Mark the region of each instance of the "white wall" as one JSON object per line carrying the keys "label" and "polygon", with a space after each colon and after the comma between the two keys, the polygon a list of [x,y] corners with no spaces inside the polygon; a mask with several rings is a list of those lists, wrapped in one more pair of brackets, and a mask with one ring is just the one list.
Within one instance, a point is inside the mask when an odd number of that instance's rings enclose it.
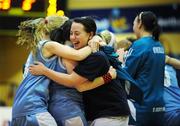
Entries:
{"label": "white wall", "polygon": [[0,126],[8,126],[8,124],[6,122],[11,120],[12,114],[12,107],[0,107]]}

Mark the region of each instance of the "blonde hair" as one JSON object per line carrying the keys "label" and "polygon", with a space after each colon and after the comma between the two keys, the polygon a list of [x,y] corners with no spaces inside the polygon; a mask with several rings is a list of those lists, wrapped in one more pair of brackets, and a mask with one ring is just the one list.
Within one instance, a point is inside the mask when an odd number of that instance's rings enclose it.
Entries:
{"label": "blonde hair", "polygon": [[114,45],[116,42],[116,38],[114,34],[107,30],[103,30],[105,31],[100,32],[100,36],[101,36],[104,42],[106,42],[107,45],[114,47]]}
{"label": "blonde hair", "polygon": [[27,49],[31,49],[35,47],[37,45],[36,42],[40,40],[37,40],[35,32],[36,32],[37,27],[40,22],[44,20],[43,18],[36,18],[38,19],[24,21],[20,23],[19,27],[18,25],[19,30],[17,36],[18,36],[17,43],[19,45],[25,45]]}
{"label": "blonde hair", "polygon": [[117,42],[116,41],[115,48],[116,49],[124,48],[124,50],[127,50],[132,44],[132,42],[131,41],[127,39],[122,39],[124,40],[121,40]]}
{"label": "blonde hair", "polygon": [[36,33],[37,38],[40,39],[42,36],[42,34],[49,35],[51,31],[63,25],[66,20],[67,22],[68,18],[69,17],[64,16],[53,15],[46,17],[43,22],[40,23],[37,28]]}
{"label": "blonde hair", "polygon": [[48,34],[53,30],[59,27],[64,24],[64,22],[68,20],[68,18],[64,16],[61,16],[55,15],[53,16],[49,16],[44,19],[45,18],[39,18],[32,20],[25,21],[21,22],[19,26],[19,30],[17,35],[18,37],[17,44],[22,45],[24,45],[28,48],[26,49],[30,49],[34,51],[35,51],[38,43],[42,38],[43,33],[44,34]]}

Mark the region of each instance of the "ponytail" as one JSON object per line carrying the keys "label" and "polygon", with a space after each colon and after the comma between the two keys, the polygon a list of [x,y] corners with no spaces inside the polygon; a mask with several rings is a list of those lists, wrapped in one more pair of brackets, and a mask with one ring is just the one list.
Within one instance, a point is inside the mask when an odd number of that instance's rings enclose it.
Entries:
{"label": "ponytail", "polygon": [[37,34],[36,31],[37,27],[42,20],[45,20],[42,18],[37,18],[37,19],[24,21],[20,23],[21,24],[17,27],[19,28],[17,36],[18,37],[17,42],[18,45],[22,45],[26,46],[27,49],[33,50],[35,47],[36,49],[36,47],[38,40],[37,36],[35,35]]}
{"label": "ponytail", "polygon": [[52,40],[60,43],[63,44],[66,42],[64,41],[70,40],[70,31],[72,23],[72,21],[71,20],[67,20],[63,25],[56,29],[51,32],[50,33],[50,39]]}
{"label": "ponytail", "polygon": [[161,32],[161,29],[159,25],[157,23],[156,27],[155,25],[152,31],[152,35],[156,41],[159,41],[159,37]]}

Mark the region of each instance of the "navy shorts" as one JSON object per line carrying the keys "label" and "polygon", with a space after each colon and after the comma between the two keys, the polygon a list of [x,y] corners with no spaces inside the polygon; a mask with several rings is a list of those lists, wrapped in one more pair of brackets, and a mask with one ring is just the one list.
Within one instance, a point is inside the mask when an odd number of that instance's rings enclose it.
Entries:
{"label": "navy shorts", "polygon": [[171,112],[166,112],[165,115],[165,126],[180,126],[180,110],[175,110]]}
{"label": "navy shorts", "polygon": [[164,126],[164,112],[136,112],[136,126]]}

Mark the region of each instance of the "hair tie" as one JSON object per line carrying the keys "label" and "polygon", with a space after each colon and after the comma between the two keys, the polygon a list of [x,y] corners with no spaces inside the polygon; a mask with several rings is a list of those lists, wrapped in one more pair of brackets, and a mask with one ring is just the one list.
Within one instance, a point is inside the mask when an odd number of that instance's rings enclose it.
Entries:
{"label": "hair tie", "polygon": [[48,20],[46,18],[44,21],[45,24],[48,24]]}

